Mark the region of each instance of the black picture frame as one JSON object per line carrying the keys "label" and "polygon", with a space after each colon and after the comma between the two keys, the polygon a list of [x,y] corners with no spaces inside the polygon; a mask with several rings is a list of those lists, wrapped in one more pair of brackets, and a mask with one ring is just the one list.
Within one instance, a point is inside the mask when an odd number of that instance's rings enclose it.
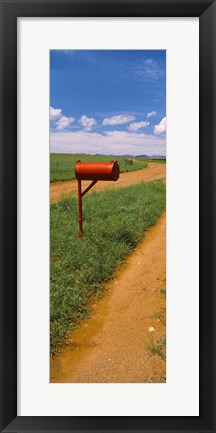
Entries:
{"label": "black picture frame", "polygon": [[[215,432],[215,402],[215,336],[215,322],[216,310],[215,305],[216,269],[215,265],[216,177],[216,148],[215,144],[216,104],[216,0],[121,0],[112,1],[30,0],[0,0],[1,27],[1,56],[0,79],[1,110],[0,125],[1,137],[0,208],[1,214],[0,225],[1,229],[0,236],[0,300],[1,312],[0,317],[1,355],[0,398],[1,404],[0,423],[0,431],[9,432],[74,432],[78,431],[87,432],[133,432],[139,431],[146,432],[176,432]],[[157,17],[162,17],[199,17],[200,91],[200,124],[199,128],[200,144],[199,152],[200,158],[200,318],[200,416],[174,417],[100,417],[17,417],[17,17]],[[184,390],[187,392],[187,383]]]}

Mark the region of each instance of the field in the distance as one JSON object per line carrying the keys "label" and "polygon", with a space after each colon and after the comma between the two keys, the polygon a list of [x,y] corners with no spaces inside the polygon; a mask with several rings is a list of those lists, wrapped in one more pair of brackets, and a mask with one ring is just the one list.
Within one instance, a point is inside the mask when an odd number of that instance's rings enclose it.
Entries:
{"label": "field in the distance", "polygon": [[149,162],[157,163],[166,164],[166,159],[165,157],[153,158],[137,157],[136,156],[136,160],[142,162],[151,163]]}
{"label": "field in the distance", "polygon": [[74,170],[77,159],[85,162],[108,162],[114,160],[118,161],[121,173],[126,172],[142,169],[147,167],[147,160],[141,159],[137,160],[136,158],[131,161],[131,158],[120,156],[116,156],[110,155],[106,156],[100,155],[74,154],[62,154],[50,153],[50,182],[61,181],[75,179],[75,175]]}

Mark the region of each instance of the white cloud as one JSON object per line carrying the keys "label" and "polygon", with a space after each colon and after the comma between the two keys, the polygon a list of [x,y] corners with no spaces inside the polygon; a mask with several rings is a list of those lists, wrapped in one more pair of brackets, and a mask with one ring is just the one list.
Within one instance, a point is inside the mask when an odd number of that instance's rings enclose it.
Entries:
{"label": "white cloud", "polygon": [[56,124],[56,129],[58,130],[62,130],[70,126],[71,124],[71,123],[75,122],[75,118],[71,117],[62,116],[58,121]]}
{"label": "white cloud", "polygon": [[56,109],[51,106],[50,107],[50,120],[55,122],[55,126],[57,130],[62,130],[70,126],[71,123],[75,122],[75,118],[71,117],[67,117],[62,115],[62,109],[58,108]]}
{"label": "white cloud", "polygon": [[59,109],[54,109],[51,105],[50,107],[50,120],[56,120],[60,117],[62,116],[62,109],[58,108]]}
{"label": "white cloud", "polygon": [[91,131],[93,127],[97,124],[96,120],[93,118],[89,118],[85,115],[81,116],[81,117],[79,121],[83,127],[85,131]]}
{"label": "white cloud", "polygon": [[51,152],[56,153],[82,153],[93,154],[100,153],[106,155],[150,155],[148,156],[157,155],[166,155],[166,140],[164,136],[158,137],[154,135],[148,135],[141,133],[122,131],[108,131],[103,134],[94,132],[80,131],[56,131],[50,133],[50,144]]}
{"label": "white cloud", "polygon": [[156,115],[157,114],[156,111],[151,111],[153,112],[149,112],[147,115],[147,118],[149,118]]}
{"label": "white cloud", "polygon": [[124,124],[129,122],[135,119],[135,117],[131,115],[125,115],[121,114],[121,115],[114,116],[109,118],[105,118],[102,123],[104,125],[115,125]]}
{"label": "white cloud", "polygon": [[135,122],[130,124],[127,128],[129,131],[137,131],[138,129],[147,127],[150,123],[151,122],[145,121],[141,121],[139,122]]}
{"label": "white cloud", "polygon": [[160,135],[165,133],[166,131],[166,117],[164,117],[157,126],[156,124],[154,128],[154,132],[156,135]]}
{"label": "white cloud", "polygon": [[149,58],[147,59],[142,61],[134,67],[134,72],[135,76],[142,80],[152,81],[157,80],[165,76],[165,69],[162,69],[156,60]]}

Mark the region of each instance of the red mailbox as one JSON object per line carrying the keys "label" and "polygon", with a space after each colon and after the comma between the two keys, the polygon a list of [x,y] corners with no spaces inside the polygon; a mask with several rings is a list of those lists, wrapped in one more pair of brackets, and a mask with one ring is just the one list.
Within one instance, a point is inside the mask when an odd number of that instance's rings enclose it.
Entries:
{"label": "red mailbox", "polygon": [[119,177],[119,171],[120,173],[119,166],[117,162],[118,161],[108,162],[85,162],[77,161],[75,168],[75,174],[77,179],[80,180],[94,180],[113,181],[117,181]]}
{"label": "red mailbox", "polygon": [[[79,232],[79,236],[81,239],[83,234],[82,223],[82,197],[96,184],[98,180],[109,181],[117,181],[119,177],[120,169],[119,171],[119,166],[117,161],[107,162],[82,162],[79,160],[76,164],[75,169],[75,173],[78,183],[78,210]],[[91,184],[82,192],[81,183],[82,180],[92,180]]]}

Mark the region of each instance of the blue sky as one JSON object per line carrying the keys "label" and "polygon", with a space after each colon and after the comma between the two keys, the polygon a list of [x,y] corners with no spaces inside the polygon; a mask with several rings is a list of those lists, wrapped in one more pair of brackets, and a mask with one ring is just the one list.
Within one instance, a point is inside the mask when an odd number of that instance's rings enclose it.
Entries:
{"label": "blue sky", "polygon": [[58,153],[94,153],[118,155],[166,155],[166,51],[160,50],[50,50],[50,151]]}

